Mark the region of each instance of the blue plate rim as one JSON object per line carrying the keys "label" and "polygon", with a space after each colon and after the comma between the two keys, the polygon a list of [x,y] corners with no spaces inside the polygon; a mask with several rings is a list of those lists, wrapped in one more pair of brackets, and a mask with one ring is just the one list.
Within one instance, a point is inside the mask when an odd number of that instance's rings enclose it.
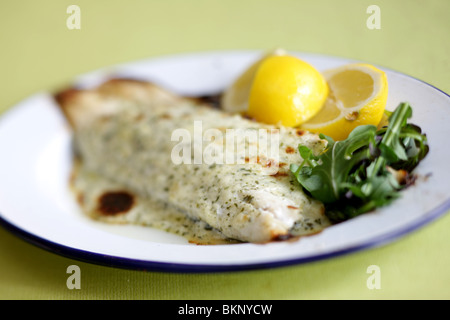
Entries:
{"label": "blue plate rim", "polygon": [[256,270],[267,269],[271,269],[309,263],[346,255],[369,249],[380,247],[403,237],[424,226],[429,224],[447,213],[450,209],[450,199],[434,209],[426,213],[423,219],[418,220],[411,224],[388,234],[381,235],[370,240],[351,247],[323,254],[312,255],[307,257],[288,259],[262,263],[230,264],[194,264],[172,263],[144,260],[133,259],[102,254],[78,249],[66,246],[46,239],[24,230],[16,226],[5,219],[0,215],[0,225],[19,238],[35,246],[57,255],[83,262],[109,267],[132,270],[163,272],[180,273],[219,273]]}

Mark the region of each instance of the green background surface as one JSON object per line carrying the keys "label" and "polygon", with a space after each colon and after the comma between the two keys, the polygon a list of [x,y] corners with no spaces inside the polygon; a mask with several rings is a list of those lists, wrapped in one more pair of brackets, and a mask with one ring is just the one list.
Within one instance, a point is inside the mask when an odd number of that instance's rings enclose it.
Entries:
{"label": "green background surface", "polygon": [[[52,90],[68,83],[77,75],[105,66],[161,55],[202,51],[240,49],[266,49],[282,47],[288,50],[325,54],[361,60],[393,69],[423,80],[446,92],[450,92],[450,58],[449,23],[450,0],[410,1],[319,0],[315,1],[281,0],[234,0],[220,1],[183,0],[150,1],[126,0],[91,1],[9,0],[0,2],[0,113],[26,97],[39,91]],[[447,214],[423,228],[387,245],[323,261],[275,269],[213,274],[179,274],[132,271],[94,265],[66,258],[36,247],[0,228],[0,298],[5,299],[450,299],[450,264],[449,245],[450,215]],[[66,9],[71,3],[81,7],[81,30],[68,30]],[[381,30],[369,30],[365,24],[369,16],[365,9],[374,3],[381,8]],[[66,285],[68,265],[77,264],[81,270],[81,289],[69,290]],[[366,286],[369,265],[378,265],[381,271],[381,289],[371,290]]]}

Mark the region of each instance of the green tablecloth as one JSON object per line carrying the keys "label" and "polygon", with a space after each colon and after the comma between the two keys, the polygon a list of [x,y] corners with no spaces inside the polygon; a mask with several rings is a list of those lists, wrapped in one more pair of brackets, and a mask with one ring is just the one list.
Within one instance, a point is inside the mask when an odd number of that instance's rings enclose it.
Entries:
{"label": "green tablecloth", "polygon": [[[56,88],[70,82],[75,75],[113,64],[168,54],[212,50],[285,48],[289,50],[340,56],[361,60],[391,68],[423,80],[446,92],[450,93],[450,19],[450,0],[411,1],[320,0],[314,1],[274,0],[167,0],[95,1],[7,0],[0,3],[0,89],[0,111],[6,110],[22,99],[38,91]],[[173,274],[132,271],[94,265],[62,257],[29,244],[0,227],[0,298],[7,299],[446,299],[450,298],[450,264],[449,245],[450,215],[446,215],[421,229],[385,246],[309,264],[264,270],[217,274]],[[77,264],[81,270],[82,289],[70,291],[66,285],[68,265]],[[81,30],[68,30],[66,9],[73,3],[81,8]],[[381,289],[371,290],[366,286],[369,265],[379,265],[381,273]],[[368,29],[366,22],[370,15],[366,10],[373,3],[380,8],[380,29]]]}

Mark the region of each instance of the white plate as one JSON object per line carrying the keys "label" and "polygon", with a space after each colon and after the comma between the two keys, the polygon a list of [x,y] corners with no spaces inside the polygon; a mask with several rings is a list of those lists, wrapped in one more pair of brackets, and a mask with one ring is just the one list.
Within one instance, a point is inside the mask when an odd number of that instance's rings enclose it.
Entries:
{"label": "white plate", "polygon": [[[430,152],[417,169],[417,173],[428,178],[420,179],[416,184],[405,191],[400,199],[390,206],[329,228],[317,235],[303,238],[295,242],[278,242],[264,245],[250,244],[210,246],[200,246],[189,244],[183,238],[157,230],[132,226],[111,226],[89,220],[81,214],[68,189],[67,182],[71,165],[71,133],[49,92],[38,93],[17,105],[0,119],[0,221],[5,227],[21,237],[43,248],[68,257],[94,263],[124,268],[184,272],[205,272],[241,270],[274,267],[307,262],[331,257],[384,244],[416,229],[445,213],[450,207],[450,171],[447,167],[450,156],[449,149],[444,147],[450,134],[450,97],[432,86],[408,76],[386,69],[389,85],[388,109],[393,110],[400,102],[407,101],[412,105],[414,112],[412,122],[420,125],[429,138]],[[103,81],[109,76],[125,76],[151,80],[179,93],[193,95],[216,93],[224,88],[261,53],[253,51],[235,51],[231,52],[209,52],[165,57],[116,66],[81,76],[75,82],[82,86],[91,86]],[[299,57],[309,62],[320,70],[338,66],[352,61],[340,58],[298,53]]]}

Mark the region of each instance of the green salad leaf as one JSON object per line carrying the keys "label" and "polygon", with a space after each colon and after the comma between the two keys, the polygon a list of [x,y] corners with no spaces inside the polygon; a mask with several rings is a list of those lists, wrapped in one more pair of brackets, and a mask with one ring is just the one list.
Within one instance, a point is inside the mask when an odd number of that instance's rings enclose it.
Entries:
{"label": "green salad leaf", "polygon": [[345,140],[335,141],[331,138],[322,134],[321,138],[327,140],[327,146],[323,152],[316,156],[307,146],[299,145],[298,150],[303,161],[299,164],[291,164],[290,169],[303,189],[314,198],[324,203],[327,215],[333,222],[340,222],[354,217],[390,203],[399,196],[399,192],[410,184],[413,179],[412,171],[429,151],[426,135],[422,133],[418,126],[408,123],[408,119],[412,116],[412,107],[407,103],[401,103],[389,117],[389,125],[378,130],[374,125],[363,125],[354,129]]}

